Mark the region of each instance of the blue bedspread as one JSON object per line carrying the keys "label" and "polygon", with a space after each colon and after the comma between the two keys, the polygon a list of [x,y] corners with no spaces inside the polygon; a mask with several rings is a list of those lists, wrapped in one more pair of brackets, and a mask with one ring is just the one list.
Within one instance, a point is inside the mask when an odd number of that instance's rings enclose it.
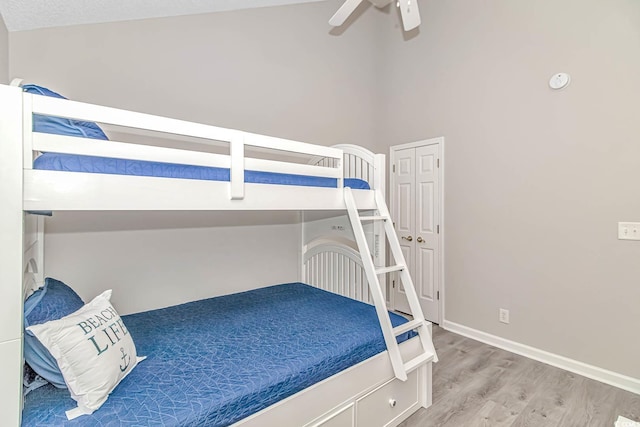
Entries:
{"label": "blue bedspread", "polygon": [[[199,301],[122,317],[135,341],[139,354],[148,356],[117,387],[103,406],[93,414],[67,421],[63,411],[76,407],[66,391],[49,385],[33,391],[25,398],[22,426],[226,426],[385,350],[385,346],[374,307],[299,283],[292,283]],[[406,319],[390,313],[393,326],[405,323]],[[409,339],[406,333],[399,341]]]}
{"label": "blue bedspread", "polygon": [[[34,169],[95,173],[177,178],[203,180],[230,181],[230,169],[222,168],[175,164],[145,161],[131,160],[52,153],[45,153],[37,158],[34,162]],[[333,178],[318,177],[245,170],[245,182],[254,183],[306,186],[325,187],[337,187],[337,180]],[[345,178],[343,186],[355,189],[370,189],[367,182],[359,179],[351,178]]]}

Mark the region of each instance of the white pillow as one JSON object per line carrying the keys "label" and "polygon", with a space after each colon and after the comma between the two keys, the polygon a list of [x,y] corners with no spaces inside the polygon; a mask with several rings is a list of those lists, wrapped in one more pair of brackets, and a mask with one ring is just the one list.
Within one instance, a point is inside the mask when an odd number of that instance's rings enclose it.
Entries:
{"label": "white pillow", "polygon": [[78,408],[66,412],[68,420],[84,414],[90,414],[97,409],[107,400],[108,396],[124,377],[144,358],[137,357],[135,345],[132,338],[118,314],[110,303],[111,290],[107,290],[75,312],[60,319],[28,327],[56,359],[72,397],[78,404]]}

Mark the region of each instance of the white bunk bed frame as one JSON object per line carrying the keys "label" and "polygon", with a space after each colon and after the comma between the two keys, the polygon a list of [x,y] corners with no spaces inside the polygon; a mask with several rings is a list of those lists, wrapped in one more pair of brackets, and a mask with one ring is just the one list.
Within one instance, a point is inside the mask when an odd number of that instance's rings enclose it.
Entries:
{"label": "white bunk bed frame", "polygon": [[[0,412],[5,426],[20,426],[22,401],[22,376],[23,304],[26,297],[44,281],[44,221],[42,216],[28,215],[28,211],[85,210],[344,210],[348,209],[352,225],[358,209],[381,212],[375,219],[389,219],[385,206],[380,206],[385,183],[384,155],[376,155],[360,147],[347,145],[327,147],[100,106],[28,94],[15,85],[0,85],[0,284]],[[398,424],[419,408],[431,406],[431,363],[436,360],[435,351],[429,352],[430,334],[420,333],[420,339],[411,339],[392,349],[397,332],[380,320],[389,350],[362,362],[238,422],[236,426],[392,426]],[[357,242],[331,238],[318,238],[302,244],[301,281],[346,296],[374,304],[379,314],[387,315],[384,293],[372,269],[384,258],[384,243],[377,242],[373,258],[363,241],[362,225],[353,226]],[[231,181],[227,182],[39,170],[33,170],[33,160],[39,151],[231,168]],[[198,151],[46,134],[33,132],[33,114],[63,117],[199,139],[204,145],[225,142],[229,147],[229,155]],[[244,183],[244,169],[328,177],[338,179],[338,188],[305,187]],[[311,165],[245,157],[245,145],[313,156]],[[343,190],[344,176],[366,179],[373,190]],[[421,312],[406,330],[430,331],[430,323],[421,320]],[[411,360],[415,366],[398,372],[403,360]],[[382,225],[374,225],[374,236],[381,235]],[[382,268],[382,273],[399,269]]]}

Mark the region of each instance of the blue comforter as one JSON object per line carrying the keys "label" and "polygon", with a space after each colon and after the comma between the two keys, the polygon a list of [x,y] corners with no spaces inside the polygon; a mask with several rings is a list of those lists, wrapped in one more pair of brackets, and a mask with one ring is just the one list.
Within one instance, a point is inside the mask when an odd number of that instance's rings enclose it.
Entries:
{"label": "blue comforter", "polygon": [[[67,391],[46,386],[27,394],[23,415],[23,426],[227,426],[385,350],[385,345],[374,307],[299,283],[292,283],[199,301],[123,317],[141,355],[148,355],[114,391],[104,405],[93,414],[67,421],[63,411],[76,407]],[[389,313],[394,327],[406,321],[403,317]],[[406,333],[399,341],[409,339]]]}
{"label": "blue comforter", "polygon": [[[34,169],[125,175],[145,176],[220,181],[230,181],[230,169],[223,168],[176,164],[145,161],[51,153],[45,153],[37,158],[34,162]],[[252,183],[325,187],[337,187],[337,180],[332,178],[265,172],[245,170],[245,182]],[[344,178],[344,186],[356,189],[370,189],[367,182],[359,179],[351,178]]]}

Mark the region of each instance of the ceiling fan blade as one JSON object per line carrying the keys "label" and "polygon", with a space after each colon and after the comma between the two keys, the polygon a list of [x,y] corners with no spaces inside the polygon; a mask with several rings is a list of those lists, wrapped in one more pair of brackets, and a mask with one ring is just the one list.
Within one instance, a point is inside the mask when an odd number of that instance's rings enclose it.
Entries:
{"label": "ceiling fan blade", "polygon": [[329,20],[329,24],[336,27],[342,25],[346,20],[353,12],[362,1],[363,0],[346,0],[345,2],[338,10]]}
{"label": "ceiling fan blade", "polygon": [[409,31],[419,26],[421,22],[417,0],[398,0],[398,4],[400,9],[403,25],[404,31]]}

